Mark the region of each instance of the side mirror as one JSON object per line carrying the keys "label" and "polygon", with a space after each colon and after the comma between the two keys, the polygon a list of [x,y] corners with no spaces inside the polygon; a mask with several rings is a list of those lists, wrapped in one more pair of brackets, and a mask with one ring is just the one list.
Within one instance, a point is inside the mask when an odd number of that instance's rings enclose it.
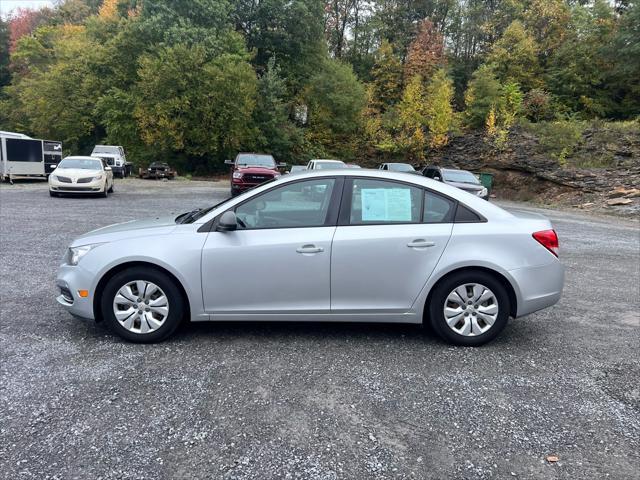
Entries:
{"label": "side mirror", "polygon": [[236,230],[238,225],[236,216],[233,211],[227,211],[222,214],[218,222],[217,229],[219,231],[232,231]]}
{"label": "side mirror", "polygon": [[277,164],[277,167],[280,168],[285,168],[287,167],[287,163],[285,162],[281,162]]}
{"label": "side mirror", "polygon": [[103,169],[106,171],[111,171],[112,169],[111,167],[107,166]]}
{"label": "side mirror", "polygon": [[224,161],[224,164],[230,165],[234,165],[235,162],[232,160],[228,159]]}
{"label": "side mirror", "polygon": [[51,165],[51,170],[55,170],[57,167],[57,165]]}

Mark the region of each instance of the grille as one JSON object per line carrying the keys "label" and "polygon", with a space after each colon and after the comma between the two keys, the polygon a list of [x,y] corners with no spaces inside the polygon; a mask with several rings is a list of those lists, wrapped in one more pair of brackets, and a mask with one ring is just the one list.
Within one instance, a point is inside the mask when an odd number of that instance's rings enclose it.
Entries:
{"label": "grille", "polygon": [[71,178],[62,176],[56,176],[58,181],[65,183],[72,183],[72,182]]}
{"label": "grille", "polygon": [[262,175],[258,175],[246,174],[243,176],[243,180],[248,183],[262,183],[273,178],[272,176]]}
{"label": "grille", "polygon": [[78,192],[99,191],[99,187],[58,187],[58,191]]}
{"label": "grille", "polygon": [[84,178],[79,178],[77,181],[77,183],[90,183],[93,179],[93,177],[82,177]]}

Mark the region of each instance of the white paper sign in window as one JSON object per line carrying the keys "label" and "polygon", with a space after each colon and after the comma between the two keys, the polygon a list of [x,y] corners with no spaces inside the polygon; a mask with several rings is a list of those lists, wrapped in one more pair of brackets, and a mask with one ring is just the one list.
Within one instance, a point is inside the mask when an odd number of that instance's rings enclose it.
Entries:
{"label": "white paper sign in window", "polygon": [[375,188],[371,189],[363,188],[361,194],[362,221],[367,222],[400,222],[405,221],[410,222],[412,219],[411,196],[410,188],[392,188],[388,189],[380,188]]}

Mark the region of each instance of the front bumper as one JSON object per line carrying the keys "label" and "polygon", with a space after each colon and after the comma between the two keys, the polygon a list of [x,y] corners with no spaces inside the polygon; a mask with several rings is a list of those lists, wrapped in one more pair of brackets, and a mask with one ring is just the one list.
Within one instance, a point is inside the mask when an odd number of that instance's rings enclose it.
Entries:
{"label": "front bumper", "polygon": [[520,317],[551,306],[555,304],[560,300],[562,293],[564,284],[565,268],[559,261],[554,259],[551,263],[541,266],[523,268],[509,271],[509,273],[518,287],[519,291],[518,305],[516,317]]}
{"label": "front bumper", "polygon": [[104,188],[104,180],[97,180],[86,183],[73,183],[61,182],[54,179],[50,175],[49,180],[49,187],[51,191],[65,193],[95,193],[102,192]]}
{"label": "front bumper", "polygon": [[[94,298],[94,274],[84,269],[80,266],[72,266],[62,264],[59,269],[56,281],[56,285],[60,293],[56,298],[57,302],[68,310],[72,314],[79,317],[87,319],[95,319],[93,306]],[[88,290],[88,297],[80,297],[78,290]]]}

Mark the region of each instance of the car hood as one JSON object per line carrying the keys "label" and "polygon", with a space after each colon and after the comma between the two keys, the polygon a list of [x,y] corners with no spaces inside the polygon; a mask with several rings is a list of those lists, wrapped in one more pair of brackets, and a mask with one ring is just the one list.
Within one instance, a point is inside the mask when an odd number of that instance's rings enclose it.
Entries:
{"label": "car hood", "polygon": [[482,190],[484,186],[480,184],[473,184],[457,182],[447,181],[445,180],[444,184],[445,183],[463,190],[475,192]]}
{"label": "car hood", "polygon": [[63,168],[57,167],[52,173],[56,175],[64,176],[72,178],[97,176],[102,173],[102,170],[76,169],[74,168]]}
{"label": "car hood", "polygon": [[272,174],[276,173],[276,169],[274,168],[260,167],[254,166],[250,166],[248,167],[239,167],[235,169],[235,171],[250,174]]}
{"label": "car hood", "polygon": [[78,246],[93,243],[99,243],[149,235],[154,235],[171,232],[176,226],[175,219],[177,215],[166,216],[139,220],[134,220],[102,227],[84,234],[74,240],[71,246]]}

